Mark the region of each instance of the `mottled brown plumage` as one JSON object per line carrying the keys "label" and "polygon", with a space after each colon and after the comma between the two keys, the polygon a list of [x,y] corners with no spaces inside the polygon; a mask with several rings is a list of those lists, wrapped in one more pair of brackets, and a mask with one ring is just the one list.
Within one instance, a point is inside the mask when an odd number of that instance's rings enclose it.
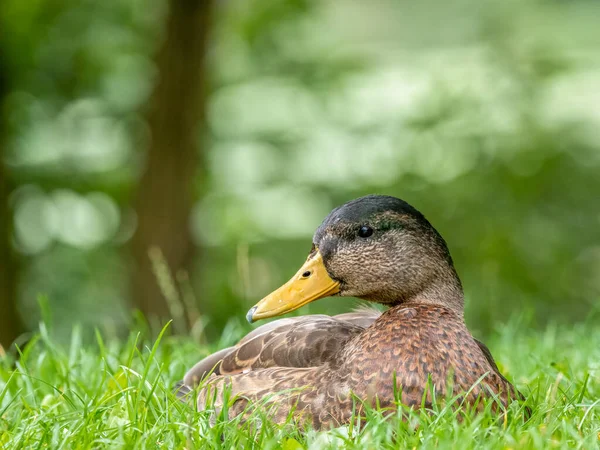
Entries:
{"label": "mottled brown plumage", "polygon": [[370,309],[335,316],[315,315],[280,319],[257,328],[234,346],[209,356],[194,366],[185,376],[182,389],[186,392],[201,383],[196,406],[201,410],[206,408],[208,398],[215,395],[214,407],[221,407],[221,393],[225,384],[230,387],[233,399],[229,412],[233,415],[243,414],[249,403],[264,400],[274,421],[283,422],[291,412],[300,421],[307,421],[318,429],[346,423],[351,419],[357,398],[371,404],[394,406],[394,391],[400,391],[402,403],[412,406],[432,406],[431,385],[438,399],[457,396],[469,404],[477,404],[478,398],[494,396],[504,405],[521,395],[500,373],[488,349],[472,337],[464,323],[462,288],[444,240],[419,212],[401,200],[385,196],[367,196],[348,203],[334,210],[317,230],[313,240],[313,248],[305,265],[289,283],[261,301],[249,313],[249,319],[278,315],[326,295],[353,296],[388,305],[389,309],[383,313]]}

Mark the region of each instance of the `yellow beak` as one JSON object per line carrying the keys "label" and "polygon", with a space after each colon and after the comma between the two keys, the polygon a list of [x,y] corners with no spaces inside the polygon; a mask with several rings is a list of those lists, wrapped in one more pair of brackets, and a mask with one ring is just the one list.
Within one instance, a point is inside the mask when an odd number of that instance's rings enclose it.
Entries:
{"label": "yellow beak", "polygon": [[318,249],[288,282],[261,300],[247,312],[246,319],[251,323],[257,320],[278,316],[297,309],[311,302],[334,294],[339,292],[339,282],[334,281],[329,275],[324,265],[322,256]]}

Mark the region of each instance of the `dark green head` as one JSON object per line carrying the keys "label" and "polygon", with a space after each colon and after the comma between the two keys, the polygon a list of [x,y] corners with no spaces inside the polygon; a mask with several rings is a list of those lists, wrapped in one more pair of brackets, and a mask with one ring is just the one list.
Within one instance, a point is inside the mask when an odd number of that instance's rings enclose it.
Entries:
{"label": "dark green head", "polygon": [[413,300],[444,304],[462,312],[463,298],[461,286],[445,241],[421,213],[406,202],[395,197],[379,195],[369,195],[351,201],[333,210],[314,233],[313,250],[318,249],[322,256],[324,264],[330,277],[340,283],[338,296],[353,296],[380,303],[391,305]]}

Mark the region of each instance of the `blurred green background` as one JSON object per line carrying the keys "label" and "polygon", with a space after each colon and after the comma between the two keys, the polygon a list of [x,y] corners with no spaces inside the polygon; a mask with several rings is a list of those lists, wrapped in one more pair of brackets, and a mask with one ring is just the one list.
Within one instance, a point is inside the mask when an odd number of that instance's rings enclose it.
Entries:
{"label": "blurred green background", "polygon": [[[596,1],[492,1],[222,0],[4,0],[0,5],[0,152],[3,164],[0,173],[0,343],[7,345],[35,329],[44,309],[50,312],[57,335],[67,337],[74,322],[118,337],[130,327],[138,309],[155,322],[175,317],[175,331],[217,339],[230,319],[241,324],[248,308],[294,273],[310,249],[312,232],[332,207],[363,194],[378,193],[400,196],[422,211],[447,240],[466,289],[466,322],[477,335],[485,334],[514,314],[526,316],[532,327],[552,321],[580,321],[599,307],[600,291],[600,3]],[[346,311],[358,302],[346,299],[327,299],[303,308],[300,313]]]}

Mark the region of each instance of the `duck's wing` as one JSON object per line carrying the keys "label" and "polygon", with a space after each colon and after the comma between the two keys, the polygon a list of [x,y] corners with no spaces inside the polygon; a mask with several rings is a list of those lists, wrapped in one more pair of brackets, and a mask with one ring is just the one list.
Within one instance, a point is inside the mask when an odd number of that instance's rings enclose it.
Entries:
{"label": "duck's wing", "polygon": [[263,401],[265,406],[269,409],[275,405],[275,410],[268,412],[276,422],[284,422],[292,407],[304,409],[308,400],[305,395],[314,396],[316,389],[311,387],[320,368],[269,367],[271,368],[259,368],[246,373],[240,373],[232,375],[210,375],[205,385],[199,390],[196,400],[196,406],[199,411],[214,409],[215,413],[219,415],[225,399],[224,392],[226,388],[230,394],[229,411],[229,417],[244,416],[250,403]]}
{"label": "duck's wing", "polygon": [[[496,374],[506,385],[510,387],[511,396],[512,394],[514,399],[515,398],[521,401],[525,401],[526,399],[524,395],[515,387],[509,381],[500,371],[490,351],[486,345],[477,339],[473,338],[473,339],[477,344],[484,355],[487,361]],[[529,406],[526,406],[524,410],[526,421],[531,417],[531,410]]]}
{"label": "duck's wing", "polygon": [[503,381],[507,383],[509,382],[502,374],[497,366],[493,357],[490,351],[486,345],[477,339],[473,338],[473,339],[477,344],[491,367],[495,372]]}
{"label": "duck's wing", "polygon": [[280,319],[257,328],[244,337],[237,345],[219,351],[203,359],[187,372],[183,381],[183,385],[191,388],[197,385],[210,373],[217,375],[233,375],[247,372],[261,368],[283,367],[294,368],[305,368],[318,366],[333,360],[343,346],[351,339],[373,323],[380,314],[377,310],[366,309],[359,311],[334,316],[320,315],[312,315]]}

